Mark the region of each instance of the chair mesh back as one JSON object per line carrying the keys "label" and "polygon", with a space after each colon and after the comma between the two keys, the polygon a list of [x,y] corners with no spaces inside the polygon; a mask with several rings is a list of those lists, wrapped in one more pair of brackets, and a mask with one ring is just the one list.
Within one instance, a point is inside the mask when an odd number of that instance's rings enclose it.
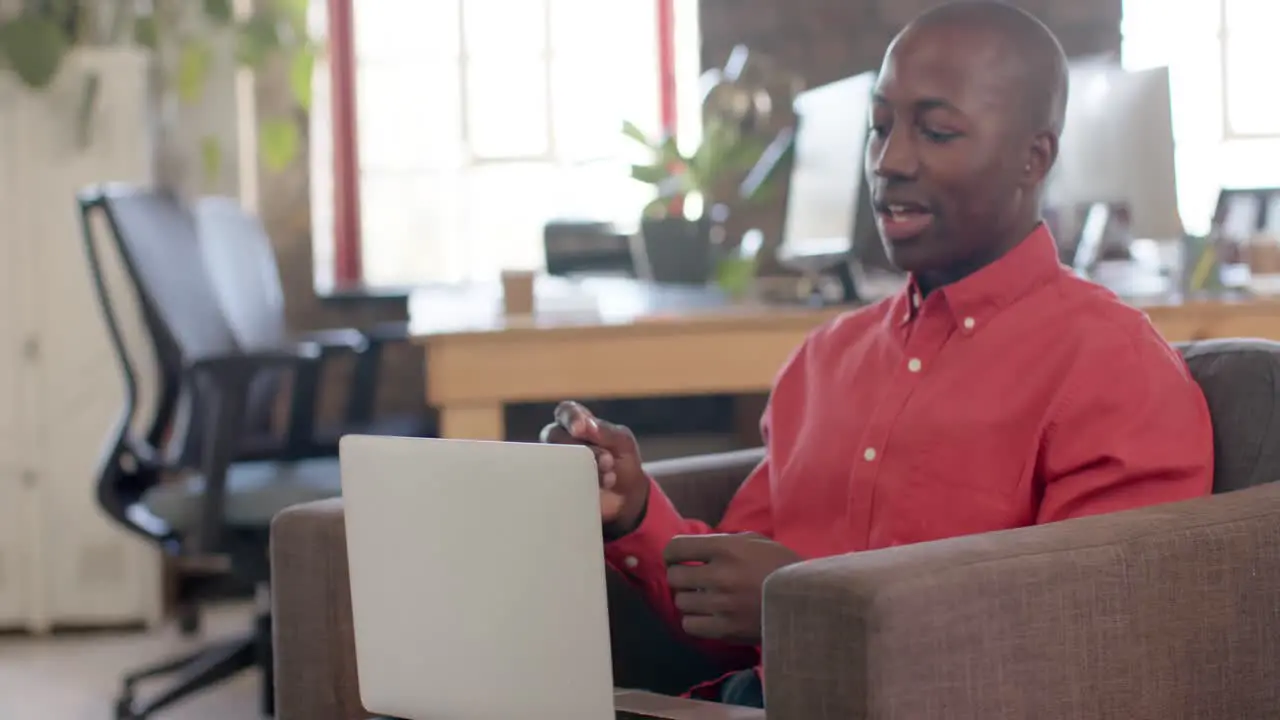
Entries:
{"label": "chair mesh back", "polygon": [[183,361],[189,362],[200,358],[230,354],[238,350],[230,324],[224,314],[205,266],[193,216],[179,201],[152,191],[133,188],[115,187],[107,195],[107,205],[114,220],[122,253],[128,262],[139,290],[156,316],[160,333],[168,338]]}
{"label": "chair mesh back", "polygon": [[210,197],[199,200],[193,210],[206,268],[238,344],[244,349],[261,349],[278,347],[288,340],[283,292],[273,247],[260,221],[243,210],[234,199],[222,197]]}
{"label": "chair mesh back", "polygon": [[[205,265],[193,215],[175,198],[152,190],[123,185],[114,185],[104,189],[102,201],[112,222],[114,238],[141,300],[151,333],[156,338],[160,362],[171,383],[177,383],[186,364],[202,358],[230,355],[240,352],[230,325],[219,302]],[[167,451],[171,461],[186,467],[198,467],[201,421],[188,388],[180,388],[173,418],[172,433]]]}

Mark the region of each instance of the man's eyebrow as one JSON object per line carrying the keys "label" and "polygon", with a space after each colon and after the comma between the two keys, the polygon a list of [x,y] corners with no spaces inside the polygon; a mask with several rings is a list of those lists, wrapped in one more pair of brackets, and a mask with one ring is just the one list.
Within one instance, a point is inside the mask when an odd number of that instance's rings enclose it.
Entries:
{"label": "man's eyebrow", "polygon": [[927,97],[915,101],[913,104],[917,110],[923,112],[938,109],[943,109],[959,113],[959,109],[952,103],[942,98]]}
{"label": "man's eyebrow", "polygon": [[[913,101],[912,106],[918,112],[925,112],[936,109],[942,109],[954,112],[959,112],[959,109],[953,104],[945,99],[933,97],[926,97]],[[879,105],[890,104],[888,98],[883,94],[879,92],[874,92],[872,98],[873,103]]]}

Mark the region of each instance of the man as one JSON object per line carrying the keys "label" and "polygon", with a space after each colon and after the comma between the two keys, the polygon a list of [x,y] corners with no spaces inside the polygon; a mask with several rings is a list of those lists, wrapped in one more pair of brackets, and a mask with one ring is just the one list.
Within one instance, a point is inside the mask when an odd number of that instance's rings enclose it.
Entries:
{"label": "man", "polygon": [[[1105,290],[1075,277],[1059,264],[1053,239],[1039,220],[1041,189],[1056,156],[1066,97],[1066,60],[1048,28],[1024,12],[993,2],[962,2],[929,11],[899,34],[886,55],[875,91],[866,163],[881,235],[891,261],[910,274],[909,287],[898,297],[849,313],[814,331],[779,373],[762,424],[768,455],[737,493],[718,528],[682,518],[642,471],[634,437],[574,403],[562,404],[546,434],[548,441],[587,443],[598,455],[607,562],[639,591],[649,606],[706,655],[744,662],[740,653],[759,644],[762,581],[775,569],[800,560],[1031,525],[1202,496],[1212,489],[1212,433],[1205,401],[1181,359],[1143,316]],[[698,693],[737,704],[764,704],[758,673],[747,670]]]}

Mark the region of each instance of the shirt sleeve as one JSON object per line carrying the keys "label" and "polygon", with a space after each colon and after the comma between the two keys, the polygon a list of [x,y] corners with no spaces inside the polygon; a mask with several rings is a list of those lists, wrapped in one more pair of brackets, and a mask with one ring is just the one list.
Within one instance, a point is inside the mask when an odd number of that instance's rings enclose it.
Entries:
{"label": "shirt sleeve", "polygon": [[[749,475],[732,498],[720,523],[715,528],[703,522],[682,517],[656,482],[650,479],[650,493],[642,523],[631,533],[605,545],[605,558],[607,563],[626,577],[645,597],[651,607],[677,632],[682,632],[680,615],[674,604],[672,592],[667,582],[663,550],[676,535],[753,532],[772,538],[774,533],[772,506],[772,467],[770,457],[770,442],[772,419],[779,408],[794,407],[802,399],[805,385],[802,381],[810,344],[808,339],[786,363],[774,384],[769,403],[761,419],[761,432],[765,441],[766,457]],[[756,651],[722,643],[690,638],[693,644],[710,653],[739,662],[744,659],[743,650]]]}
{"label": "shirt sleeve", "polygon": [[[768,456],[752,471],[732,499],[720,525],[714,528],[701,521],[683,518],[657,483],[650,478],[650,493],[644,519],[635,531],[605,545],[605,559],[608,564],[628,578],[645,597],[648,603],[673,630],[682,633],[680,615],[674,604],[672,592],[667,581],[663,552],[667,544],[677,535],[706,534],[717,532],[755,532],[768,536],[771,531],[770,521],[769,461]],[[693,644],[714,655],[738,657],[744,648],[690,637]]]}
{"label": "shirt sleeve", "polygon": [[1082,358],[1082,366],[1069,380],[1048,425],[1041,451],[1041,476],[1045,484],[1036,522],[1043,523],[1200,497],[1211,493],[1213,472],[1213,433],[1206,401],[1180,355],[1151,329],[1135,338],[1122,338],[1103,344],[1096,355]]}

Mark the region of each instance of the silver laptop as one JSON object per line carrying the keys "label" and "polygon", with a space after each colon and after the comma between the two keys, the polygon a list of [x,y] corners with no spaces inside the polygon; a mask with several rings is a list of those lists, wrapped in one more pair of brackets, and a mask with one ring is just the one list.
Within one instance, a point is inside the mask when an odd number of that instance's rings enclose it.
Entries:
{"label": "silver laptop", "polygon": [[554,718],[558,720],[611,720],[615,715],[596,467],[590,450],[575,446],[356,436],[341,439],[340,454],[359,684],[363,705],[372,713],[414,720],[508,720],[512,718]]}

